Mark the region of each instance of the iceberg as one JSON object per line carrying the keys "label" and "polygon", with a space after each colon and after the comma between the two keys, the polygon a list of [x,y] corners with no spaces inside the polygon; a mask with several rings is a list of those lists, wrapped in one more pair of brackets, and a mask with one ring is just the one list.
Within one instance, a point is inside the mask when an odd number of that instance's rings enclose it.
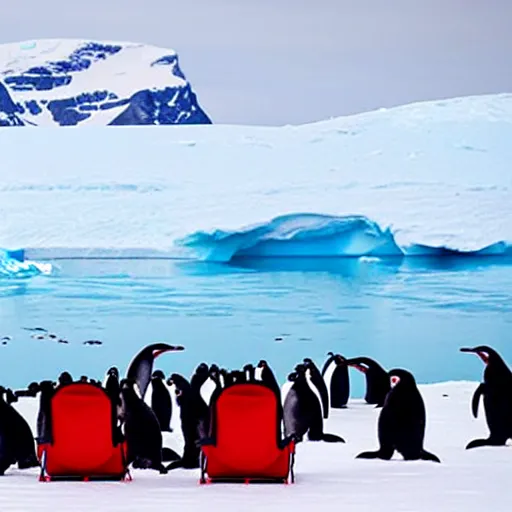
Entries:
{"label": "iceberg", "polygon": [[207,124],[212,122],[200,106],[196,96],[180,67],[177,53],[173,50],[146,45],[126,42],[94,41],[67,39],[45,39],[39,40],[5,44],[0,45],[0,126],[59,126]]}
{"label": "iceberg", "polygon": [[27,260],[24,257],[24,251],[8,251],[0,249],[0,278],[25,278],[32,277],[43,274],[50,274],[52,270],[52,265],[49,263],[44,263]]}
{"label": "iceberg", "polygon": [[474,251],[462,251],[445,247],[433,247],[416,244],[409,246],[399,247],[390,228],[382,229],[378,224],[363,216],[334,216],[298,213],[281,216],[261,224],[230,231],[216,230],[209,232],[197,232],[176,241],[177,245],[193,248],[198,256],[205,261],[227,262],[240,258],[269,258],[282,257],[291,258],[368,257],[384,258],[410,256],[431,256],[435,257],[463,255],[484,256],[510,254],[511,246],[504,242],[498,242]]}

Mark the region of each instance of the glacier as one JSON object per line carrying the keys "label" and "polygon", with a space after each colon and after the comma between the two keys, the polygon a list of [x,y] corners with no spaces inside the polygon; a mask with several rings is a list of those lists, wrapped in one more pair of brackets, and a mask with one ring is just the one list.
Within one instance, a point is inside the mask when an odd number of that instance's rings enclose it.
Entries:
{"label": "glacier", "polygon": [[180,67],[177,53],[173,50],[147,45],[127,42],[95,41],[72,39],[43,39],[0,45],[0,126],[54,126],[208,124],[212,121],[200,106],[195,93]]}
{"label": "glacier", "polygon": [[0,248],[23,249],[28,260],[74,257],[162,257],[228,262],[236,258],[303,257],[391,257],[480,255],[507,255],[512,244],[512,144],[512,94],[499,94],[418,103],[298,126],[273,127],[212,125],[153,127],[96,128],[89,130],[5,130],[0,139],[1,166],[0,171]]}

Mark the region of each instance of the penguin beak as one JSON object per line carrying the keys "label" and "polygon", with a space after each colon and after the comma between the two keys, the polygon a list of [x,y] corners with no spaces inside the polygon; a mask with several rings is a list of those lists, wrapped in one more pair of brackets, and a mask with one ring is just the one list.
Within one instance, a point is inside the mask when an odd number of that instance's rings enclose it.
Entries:
{"label": "penguin beak", "polygon": [[167,352],[181,351],[185,350],[183,346],[178,345],[176,346],[170,346],[167,348],[155,350],[153,352],[153,358],[155,359],[160,355]]}
{"label": "penguin beak", "polygon": [[391,375],[390,382],[391,388],[394,388],[400,381],[400,377],[393,375],[392,377]]}
{"label": "penguin beak", "polygon": [[359,362],[359,358],[356,358],[352,359],[346,359],[345,362],[349,367],[352,367],[359,371],[363,373],[365,373],[368,371],[368,367]]}
{"label": "penguin beak", "polygon": [[489,361],[489,356],[486,352],[478,351],[472,348],[467,348],[465,347],[460,349],[460,352],[467,353],[473,353],[479,356],[482,361],[487,365]]}

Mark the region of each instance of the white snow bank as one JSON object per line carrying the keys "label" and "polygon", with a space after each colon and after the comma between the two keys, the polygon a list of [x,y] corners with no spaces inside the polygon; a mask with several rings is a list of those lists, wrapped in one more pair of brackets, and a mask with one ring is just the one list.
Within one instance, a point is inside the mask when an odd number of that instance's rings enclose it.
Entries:
{"label": "white snow bank", "polygon": [[[386,461],[354,460],[358,452],[377,448],[377,421],[379,410],[358,400],[349,402],[350,409],[334,411],[326,426],[326,431],[340,434],[347,440],[347,444],[305,443],[298,446],[296,461],[296,485],[198,485],[199,470],[177,470],[165,475],[139,470],[133,471],[134,480],[129,483],[38,483],[36,470],[9,470],[5,477],[0,477],[0,510],[50,512],[56,510],[122,512],[146,510],[161,510],[196,511],[206,508],[213,511],[279,511],[344,510],[352,512],[375,510],[386,512],[429,512],[482,511],[504,512],[510,510],[512,488],[508,486],[512,457],[510,447],[481,448],[469,451],[463,448],[474,437],[486,437],[487,430],[482,409],[478,420],[471,418],[470,401],[477,382],[450,382],[420,386],[427,408],[427,427],[425,447],[439,456],[443,463],[402,461],[398,455],[396,460]],[[15,405],[34,426],[38,403],[32,399],[20,399],[20,403]]]}
{"label": "white snow bank", "polygon": [[235,233],[255,224],[268,223],[280,215],[307,213],[337,216],[362,216],[385,232],[388,227],[398,248],[423,246],[473,252],[496,244],[508,246],[512,240],[512,144],[512,94],[471,97],[415,104],[385,111],[378,111],[297,127],[272,128],[216,125],[73,130],[5,130],[0,139],[0,248],[28,248],[27,257],[108,254],[136,255],[141,254],[198,257],[193,248],[176,246],[176,240],[195,233],[216,230]]}

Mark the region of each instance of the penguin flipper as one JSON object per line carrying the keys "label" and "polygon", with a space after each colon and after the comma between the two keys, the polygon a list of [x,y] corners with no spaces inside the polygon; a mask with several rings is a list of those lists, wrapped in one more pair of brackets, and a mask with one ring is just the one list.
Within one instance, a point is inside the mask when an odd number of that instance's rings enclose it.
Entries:
{"label": "penguin flipper", "polygon": [[181,459],[181,456],[176,452],[170,448],[166,447],[162,447],[162,461],[165,462],[176,461]]}
{"label": "penguin flipper", "polygon": [[485,389],[485,385],[484,383],[480,383],[478,387],[476,389],[473,395],[472,400],[472,411],[474,418],[477,418],[478,414],[478,408],[480,399],[483,394]]}
{"label": "penguin flipper", "polygon": [[440,463],[441,461],[436,455],[429,452],[423,449],[420,456],[421,460],[430,461]]}
{"label": "penguin flipper", "polygon": [[346,441],[341,437],[334,434],[325,433],[323,434],[322,435],[321,440],[325,442],[334,443],[338,442],[341,443],[345,443]]}

